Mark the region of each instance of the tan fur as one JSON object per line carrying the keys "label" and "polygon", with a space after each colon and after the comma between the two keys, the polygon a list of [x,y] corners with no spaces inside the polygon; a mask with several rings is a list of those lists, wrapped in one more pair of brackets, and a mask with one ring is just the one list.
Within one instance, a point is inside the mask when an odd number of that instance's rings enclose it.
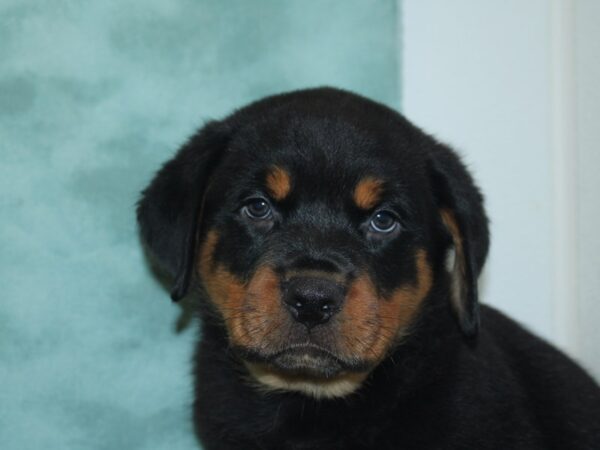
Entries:
{"label": "tan fur", "polygon": [[259,381],[258,389],[269,391],[297,391],[316,398],[333,398],[346,396],[358,389],[368,374],[366,373],[346,373],[330,379],[308,379],[304,377],[297,377],[285,375],[272,370],[266,366],[258,364],[247,363],[246,366],[254,380]]}
{"label": "tan fur", "polygon": [[266,186],[274,200],[279,201],[284,200],[289,194],[291,190],[291,178],[289,172],[278,166],[272,166],[266,177]]}
{"label": "tan fur", "polygon": [[200,252],[199,272],[205,288],[211,300],[220,312],[226,324],[228,330],[231,336],[238,336],[244,333],[240,319],[240,313],[245,295],[246,291],[244,284],[232,274],[220,266],[215,267],[213,259],[215,248],[218,242],[219,236],[216,231],[212,230],[208,233]]}
{"label": "tan fur", "polygon": [[281,347],[284,343],[277,332],[288,318],[288,314],[282,306],[278,275],[269,266],[261,266],[257,270],[249,283],[243,313],[240,317],[244,331],[245,340],[238,342],[254,349],[261,349],[265,348],[267,353]]}
{"label": "tan fur", "polygon": [[[398,312],[397,321],[393,321],[389,323],[384,323],[388,326],[394,326],[400,330],[404,330],[411,324],[423,301],[431,289],[433,282],[433,277],[432,270],[427,260],[427,252],[423,249],[416,251],[415,261],[417,272],[417,279],[416,284],[407,286],[400,287],[394,291],[388,304],[394,304],[394,306],[387,306],[387,308],[394,310]],[[383,317],[390,317],[384,313]]]}
{"label": "tan fur", "polygon": [[448,269],[452,275],[451,284],[451,296],[452,306],[460,317],[464,312],[463,301],[465,286],[465,258],[461,234],[453,212],[447,209],[441,209],[440,213],[442,220],[452,237],[454,246],[453,260],[448,261]]}
{"label": "tan fur", "polygon": [[343,308],[339,318],[341,328],[338,332],[341,338],[340,351],[345,355],[357,357],[369,360],[378,360],[380,351],[371,348],[376,341],[378,334],[386,331],[379,329],[378,305],[379,301],[375,287],[367,275],[362,275],[353,281],[348,290]]}
{"label": "tan fur", "polygon": [[354,190],[353,197],[355,203],[360,209],[368,210],[376,206],[380,202],[383,191],[383,181],[372,177],[365,177],[357,184]]}
{"label": "tan fur", "polygon": [[432,270],[427,261],[427,255],[424,249],[419,249],[415,255],[415,263],[417,271],[417,279],[415,285],[409,285],[398,288],[387,298],[378,299],[375,288],[367,276],[363,275],[353,282],[348,293],[345,306],[341,313],[343,326],[340,334],[346,337],[343,348],[344,354],[357,356],[375,363],[383,359],[391,346],[407,331],[419,309],[421,303],[427,295],[432,285]]}
{"label": "tan fur", "polygon": [[215,305],[223,317],[230,339],[233,344],[256,349],[266,346],[270,341],[266,338],[274,329],[280,325],[284,312],[280,305],[279,282],[277,275],[268,266],[259,267],[252,278],[248,283],[244,283],[231,273],[221,266],[214,264],[214,251],[219,238],[218,233],[214,230],[210,230],[200,250],[199,273],[210,299]]}

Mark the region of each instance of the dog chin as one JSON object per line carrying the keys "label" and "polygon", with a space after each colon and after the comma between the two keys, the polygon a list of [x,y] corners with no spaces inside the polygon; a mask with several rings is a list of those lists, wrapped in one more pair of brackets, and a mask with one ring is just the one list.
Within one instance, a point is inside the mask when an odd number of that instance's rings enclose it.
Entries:
{"label": "dog chin", "polygon": [[283,373],[293,376],[319,379],[322,378],[328,379],[333,378],[338,375],[343,371],[343,363],[336,357],[325,350],[316,347],[308,346],[299,346],[290,348],[275,355],[269,361],[274,368]]}
{"label": "dog chin", "polygon": [[245,364],[253,380],[257,382],[259,389],[270,391],[296,391],[315,398],[333,398],[346,396],[357,390],[367,376],[368,371],[348,371],[345,364],[331,353],[323,349],[311,346],[299,346],[287,349],[263,361],[259,361],[255,358],[251,361],[246,360]]}

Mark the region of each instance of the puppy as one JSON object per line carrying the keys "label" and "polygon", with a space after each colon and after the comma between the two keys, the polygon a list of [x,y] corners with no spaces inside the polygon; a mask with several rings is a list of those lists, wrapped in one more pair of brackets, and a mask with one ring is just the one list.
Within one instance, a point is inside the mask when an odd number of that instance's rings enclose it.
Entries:
{"label": "puppy", "polygon": [[321,87],[269,97],[244,107],[223,120],[207,123],[158,173],[142,195],[137,212],[142,238],[159,263],[174,277],[172,299],[180,299],[192,288],[200,292],[198,307],[203,326],[195,360],[195,426],[205,450],[300,449],[600,449],[600,389],[590,377],[571,360],[494,309],[479,305],[477,282],[488,252],[488,223],[479,190],[457,155],[385,106],[342,90]]}

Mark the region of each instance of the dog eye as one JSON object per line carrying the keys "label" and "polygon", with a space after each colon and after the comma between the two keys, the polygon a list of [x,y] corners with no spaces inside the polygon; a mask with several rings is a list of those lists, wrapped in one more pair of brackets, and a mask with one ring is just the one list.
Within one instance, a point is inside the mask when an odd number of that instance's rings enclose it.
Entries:
{"label": "dog eye", "polygon": [[385,211],[378,211],[372,216],[369,226],[370,230],[377,233],[390,234],[398,228],[399,224],[395,216],[391,212]]}
{"label": "dog eye", "polygon": [[263,220],[268,219],[272,215],[272,211],[270,206],[268,202],[264,199],[260,198],[254,198],[247,201],[246,205],[242,209],[242,213],[248,217],[254,220]]}

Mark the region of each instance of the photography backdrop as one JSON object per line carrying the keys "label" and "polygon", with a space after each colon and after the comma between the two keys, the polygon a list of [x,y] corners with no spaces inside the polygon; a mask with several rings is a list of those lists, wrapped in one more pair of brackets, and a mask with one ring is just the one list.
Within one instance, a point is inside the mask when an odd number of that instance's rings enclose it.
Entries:
{"label": "photography backdrop", "polygon": [[190,362],[196,329],[149,271],[137,238],[134,210],[138,195],[162,163],[207,119],[220,117],[248,101],[285,90],[326,84],[347,88],[401,109],[411,120],[459,150],[485,192],[493,242],[481,285],[482,298],[563,348],[599,377],[600,269],[600,177],[596,174],[600,165],[600,82],[599,36],[600,4],[597,0],[452,0],[154,0],[68,1],[0,0],[0,283],[0,449],[198,449],[190,424],[191,385]]}
{"label": "photography backdrop", "polygon": [[198,449],[190,424],[191,385],[190,362],[196,326],[182,326],[180,308],[170,302],[168,294],[149,272],[137,238],[134,210],[138,194],[162,164],[205,119],[218,118],[250,100],[281,91],[325,84],[351,89],[397,108],[399,104],[398,66],[399,52],[396,0],[196,1],[192,0],[100,1],[95,2],[2,0],[0,6],[0,279],[3,291],[0,301],[0,446],[3,450],[56,449]]}

